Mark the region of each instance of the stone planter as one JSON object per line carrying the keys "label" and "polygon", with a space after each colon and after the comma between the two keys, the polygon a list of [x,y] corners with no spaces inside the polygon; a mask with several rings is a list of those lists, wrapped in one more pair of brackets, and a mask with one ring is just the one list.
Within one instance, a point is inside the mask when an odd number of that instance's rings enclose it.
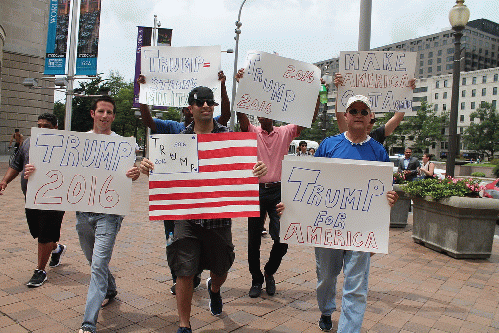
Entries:
{"label": "stone planter", "polygon": [[390,227],[401,228],[405,228],[407,225],[407,221],[410,208],[411,204],[411,198],[405,195],[405,192],[401,190],[400,184],[393,184],[393,190],[396,191],[399,196],[399,198],[395,204],[391,209],[390,214]]}
{"label": "stone planter", "polygon": [[453,197],[442,199],[437,202],[413,197],[413,240],[439,252],[443,252],[454,258],[469,258],[474,259],[489,258],[491,254],[496,222],[499,210],[499,200],[495,199],[483,198]]}

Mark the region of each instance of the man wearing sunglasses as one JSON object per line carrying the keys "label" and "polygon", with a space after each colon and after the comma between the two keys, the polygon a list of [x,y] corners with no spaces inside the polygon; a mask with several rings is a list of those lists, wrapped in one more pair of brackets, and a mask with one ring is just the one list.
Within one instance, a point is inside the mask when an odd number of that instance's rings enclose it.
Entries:
{"label": "man wearing sunglasses", "polygon": [[[398,111],[389,119],[387,123],[373,130],[372,129],[376,121],[374,113],[371,113],[371,123],[368,127],[368,134],[374,139],[380,143],[383,144],[387,136],[391,135],[399,125],[404,118],[405,112]],[[336,113],[337,122],[340,133],[347,131],[347,126],[343,112],[338,112],[338,97],[336,100],[335,114]],[[338,72],[335,76],[334,83],[337,89],[343,82],[343,76]],[[410,79],[409,84],[411,89],[415,89],[415,79]]]}
{"label": "man wearing sunglasses", "polygon": [[[213,219],[179,220],[175,221],[175,232],[173,242],[168,246],[167,257],[169,266],[177,276],[176,298],[179,317],[179,328],[177,333],[191,333],[190,318],[193,290],[193,277],[202,268],[210,270],[210,277],[207,281],[207,286],[210,299],[209,307],[212,314],[217,316],[221,314],[223,307],[220,288],[226,280],[228,271],[232,265],[235,258],[234,247],[232,243],[231,224],[231,218],[218,218]],[[201,134],[229,132],[229,129],[221,125],[213,119],[213,114],[215,103],[212,89],[205,87],[196,87],[190,92],[188,100],[188,107],[193,117],[193,121],[181,134]],[[262,177],[267,173],[267,166],[259,160],[253,168],[253,176]],[[149,159],[142,159],[140,167],[141,171],[146,174],[155,167]]]}
{"label": "man wearing sunglasses", "polygon": [[[184,120],[183,122],[179,122],[172,120],[164,120],[152,117],[148,105],[144,104],[140,104],[141,117],[144,124],[151,129],[152,134],[180,134],[193,120],[192,114],[188,107],[182,108]],[[226,126],[231,115],[230,108],[230,104],[225,84],[226,77],[222,71],[218,71],[218,77],[221,88],[221,115],[214,118],[221,125]],[[169,233],[174,233],[174,220],[164,220],[165,235],[168,242]],[[171,271],[173,284],[169,291],[175,295],[176,291],[176,276],[173,271]],[[201,272],[194,277],[194,288],[198,287],[201,281]],[[137,81],[140,84],[145,84],[146,80],[145,75],[140,75]]]}
{"label": "man wearing sunglasses", "polygon": [[[356,333],[360,332],[367,303],[367,290],[370,260],[370,253],[365,252],[316,247],[315,250],[317,270],[317,299],[321,315],[319,326],[322,331],[328,331],[332,330],[331,314],[336,310],[336,279],[343,268],[344,275],[342,307],[337,331],[343,333]],[[341,134],[327,138],[322,141],[316,152],[315,157],[323,157],[362,160],[389,162],[389,157],[382,145],[368,136],[367,130],[371,120],[371,106],[368,98],[362,95],[357,95],[350,98],[347,103],[346,112],[343,116],[348,130]],[[387,191],[387,198],[389,205],[393,206],[398,197],[395,191]]]}

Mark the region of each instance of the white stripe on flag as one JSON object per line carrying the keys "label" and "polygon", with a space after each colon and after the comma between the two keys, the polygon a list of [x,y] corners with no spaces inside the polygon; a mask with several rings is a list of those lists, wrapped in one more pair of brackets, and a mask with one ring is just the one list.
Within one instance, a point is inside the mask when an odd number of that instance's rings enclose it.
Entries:
{"label": "white stripe on flag", "polygon": [[255,211],[259,211],[259,205],[236,205],[232,206],[214,207],[210,207],[195,209],[197,208],[191,209],[193,208],[187,209],[177,209],[169,211],[170,210],[158,210],[150,211],[149,214],[151,216],[157,216],[180,215],[188,215],[206,213],[210,214],[213,213],[225,213],[236,212]]}

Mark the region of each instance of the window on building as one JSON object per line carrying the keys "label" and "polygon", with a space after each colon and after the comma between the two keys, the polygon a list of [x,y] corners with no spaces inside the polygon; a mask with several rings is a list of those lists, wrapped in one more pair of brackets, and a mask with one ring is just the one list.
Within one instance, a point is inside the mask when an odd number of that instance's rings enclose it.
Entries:
{"label": "window on building", "polygon": [[462,84],[463,86],[466,85],[466,78],[462,78]]}
{"label": "window on building", "polygon": [[435,100],[439,100],[438,99],[439,94],[437,93],[435,93]]}
{"label": "window on building", "polygon": [[428,67],[428,68],[427,72],[430,73],[432,73],[432,67]]}
{"label": "window on building", "polygon": [[498,74],[494,74],[493,79],[494,82],[497,82],[499,79],[499,75]]}
{"label": "window on building", "polygon": [[493,87],[493,92],[492,93],[493,95],[497,95],[498,89],[497,87]]}
{"label": "window on building", "polygon": [[447,40],[444,39],[442,42],[442,45],[446,45],[447,44]]}
{"label": "window on building", "polygon": [[424,53],[421,53],[420,55],[420,59],[424,59]]}
{"label": "window on building", "polygon": [[420,67],[424,66],[424,61],[420,61]]}
{"label": "window on building", "polygon": [[446,69],[449,70],[453,69],[453,64],[451,63],[446,65]]}
{"label": "window on building", "polygon": [[433,57],[433,52],[429,52],[428,55],[429,58]]}
{"label": "window on building", "polygon": [[483,76],[482,77],[482,83],[486,83],[487,81],[487,76],[485,75]]}
{"label": "window on building", "polygon": [[446,104],[443,104],[442,106],[442,110],[445,111],[447,110]]}
{"label": "window on building", "polygon": [[423,73],[423,69],[420,69],[419,72],[420,75],[424,74]]}
{"label": "window on building", "polygon": [[462,97],[466,97],[466,91],[464,90],[462,90],[461,95]]}
{"label": "window on building", "polygon": [[476,89],[472,89],[472,96],[470,97],[476,97]]}
{"label": "window on building", "polygon": [[435,87],[438,88],[439,88],[440,84],[440,82],[438,81],[435,82]]}
{"label": "window on building", "polygon": [[459,133],[462,134],[464,133],[464,128],[463,127],[459,127]]}
{"label": "window on building", "polygon": [[440,56],[442,55],[442,50],[438,50],[437,55]]}
{"label": "window on building", "polygon": [[464,110],[465,108],[465,102],[461,102],[461,110]]}
{"label": "window on building", "polygon": [[448,48],[447,50],[447,54],[453,54],[454,52],[454,48]]}
{"label": "window on building", "polygon": [[482,88],[482,96],[486,96],[486,88]]}
{"label": "window on building", "polygon": [[464,115],[460,115],[460,122],[464,122]]}
{"label": "window on building", "polygon": [[471,109],[475,109],[476,105],[475,107],[475,102],[471,102]]}
{"label": "window on building", "polygon": [[448,80],[444,80],[444,87],[448,87]]}
{"label": "window on building", "polygon": [[497,104],[496,106],[497,102],[497,100],[492,100],[492,103],[491,104],[493,108],[497,108]]}
{"label": "window on building", "polygon": [[432,65],[433,59],[428,59],[427,63],[428,65]]}
{"label": "window on building", "polygon": [[477,79],[478,78],[474,77],[472,79],[472,84],[476,84],[477,83]]}
{"label": "window on building", "polygon": [[438,104],[434,104],[434,111],[438,111]]}
{"label": "window on building", "polygon": [[437,67],[437,71],[440,72],[441,71],[441,67],[439,64]]}
{"label": "window on building", "polygon": [[474,117],[470,116],[470,122],[474,122]]}
{"label": "window on building", "polygon": [[447,92],[444,92],[443,95],[443,99],[447,99]]}
{"label": "window on building", "polygon": [[434,47],[438,47],[439,43],[438,42],[434,42]]}

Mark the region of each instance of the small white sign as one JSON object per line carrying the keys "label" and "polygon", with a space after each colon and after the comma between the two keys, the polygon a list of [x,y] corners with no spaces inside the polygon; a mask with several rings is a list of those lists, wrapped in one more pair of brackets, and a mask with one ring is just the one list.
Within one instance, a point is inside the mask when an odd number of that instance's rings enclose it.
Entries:
{"label": "small white sign", "polygon": [[343,84],[338,87],[338,112],[345,112],[348,99],[352,96],[357,95],[363,95],[369,98],[371,103],[373,112],[412,112],[412,100],[413,90],[410,88],[409,81],[414,78],[417,53],[413,52],[369,51],[346,51],[340,52],[339,67],[338,71],[343,77]]}
{"label": "small white sign", "polygon": [[205,86],[211,89],[214,93],[216,101],[220,104],[220,82],[218,79],[218,73],[221,67],[221,46],[194,47],[150,46],[148,47],[142,47],[141,60],[141,74],[145,76],[146,80],[146,84],[141,84],[139,99],[139,103],[160,106],[183,107],[188,106],[188,94],[194,88],[200,86]]}
{"label": "small white sign", "polygon": [[197,134],[179,134],[177,135],[163,134],[151,135],[149,139],[150,155],[150,159],[154,164],[154,171],[153,169],[150,174],[190,173],[199,171],[198,149],[197,142]]}
{"label": "small white sign", "polygon": [[285,243],[369,252],[388,253],[390,210],[386,195],[392,188],[393,177],[392,172],[393,164],[389,162],[377,162],[358,160],[336,159],[320,157],[305,159],[289,155],[284,158],[281,178],[282,200],[286,207],[280,221],[280,240]]}
{"label": "small white sign", "polygon": [[305,127],[311,127],[312,120],[320,88],[320,70],[317,66],[272,54],[259,51],[248,51],[244,75],[238,86],[234,106],[235,111],[294,124]]}
{"label": "small white sign", "polygon": [[135,139],[123,137],[116,135],[106,135],[47,129],[32,128],[30,142],[30,164],[34,165],[36,170],[29,178],[26,199],[26,208],[31,208],[45,210],[78,211],[125,215],[129,213],[131,186],[131,179],[126,176],[126,171],[133,166],[135,159]]}

